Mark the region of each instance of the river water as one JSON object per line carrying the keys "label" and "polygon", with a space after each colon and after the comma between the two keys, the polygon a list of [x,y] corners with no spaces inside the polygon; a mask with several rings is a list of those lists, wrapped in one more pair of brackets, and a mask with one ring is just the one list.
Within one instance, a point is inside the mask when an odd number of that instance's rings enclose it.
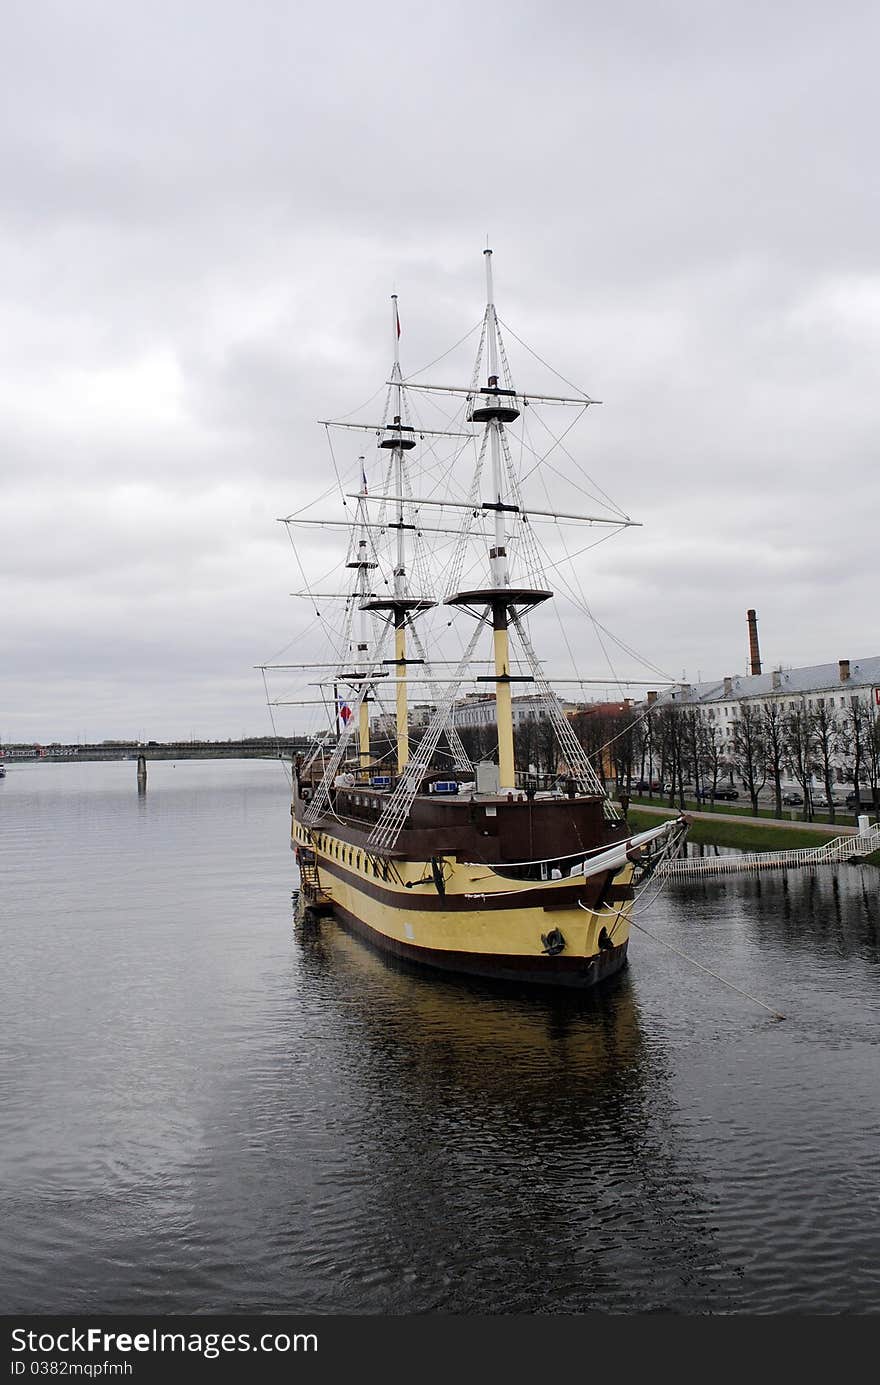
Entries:
{"label": "river water", "polygon": [[[877,1311],[880,1306],[880,872],[867,867],[669,884],[638,921],[657,938],[634,932],[629,971],[594,999],[518,994],[396,969],[329,921],[306,933],[292,925],[287,782],[277,762],[151,763],[146,796],[137,797],[134,763],[12,765],[0,788],[0,1104],[1,1220],[0,1311],[474,1313]],[[660,938],[787,1015],[784,1023],[680,959]]]}

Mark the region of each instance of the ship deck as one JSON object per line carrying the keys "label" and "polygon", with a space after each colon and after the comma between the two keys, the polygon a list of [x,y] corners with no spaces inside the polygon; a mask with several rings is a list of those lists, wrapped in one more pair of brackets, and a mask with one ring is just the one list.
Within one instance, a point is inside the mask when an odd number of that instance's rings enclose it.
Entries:
{"label": "ship deck", "polygon": [[[459,794],[444,795],[426,792],[415,797],[393,848],[375,852],[393,859],[422,859],[444,854],[495,867],[517,869],[533,864],[573,861],[627,836],[626,824],[605,818],[602,798],[597,795]],[[365,849],[389,799],[390,790],[357,784],[332,790],[330,804],[313,826],[355,847]],[[312,784],[295,785],[292,813],[302,822],[311,796]]]}

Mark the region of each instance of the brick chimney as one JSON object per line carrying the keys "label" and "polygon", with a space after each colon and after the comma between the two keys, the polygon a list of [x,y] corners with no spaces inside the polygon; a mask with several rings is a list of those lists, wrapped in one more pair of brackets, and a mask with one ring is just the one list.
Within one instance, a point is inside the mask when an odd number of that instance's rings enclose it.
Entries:
{"label": "brick chimney", "polygon": [[850,679],[850,661],[847,659],[841,659],[839,662],[839,682],[844,683]]}
{"label": "brick chimney", "polygon": [[651,690],[647,692],[647,703],[649,707],[653,705],[657,700],[658,696],[658,692],[655,690]]}
{"label": "brick chimney", "polygon": [[748,609],[747,614],[749,637],[750,663],[750,673],[758,676],[762,672],[758,638],[756,613],[755,609]]}
{"label": "brick chimney", "polygon": [[778,691],[781,687],[781,670],[776,669],[771,672],[771,683],[773,691]]}
{"label": "brick chimney", "polygon": [[724,696],[728,698],[732,696],[732,676],[725,676],[723,682]]}

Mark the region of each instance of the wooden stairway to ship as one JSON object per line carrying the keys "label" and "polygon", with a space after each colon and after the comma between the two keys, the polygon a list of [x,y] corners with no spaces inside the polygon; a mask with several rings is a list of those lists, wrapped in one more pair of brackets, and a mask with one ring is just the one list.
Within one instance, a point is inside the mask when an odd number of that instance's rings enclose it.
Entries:
{"label": "wooden stairway to ship", "polygon": [[316,912],[329,912],[332,907],[331,892],[321,883],[314,852],[301,847],[297,854],[300,876],[300,893],[307,907]]}

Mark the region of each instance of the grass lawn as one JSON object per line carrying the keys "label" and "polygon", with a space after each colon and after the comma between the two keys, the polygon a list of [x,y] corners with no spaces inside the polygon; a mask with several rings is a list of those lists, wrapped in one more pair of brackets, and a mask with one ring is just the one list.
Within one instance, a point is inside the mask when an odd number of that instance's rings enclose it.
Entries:
{"label": "grass lawn", "polygon": [[[800,829],[795,824],[791,827],[759,826],[753,822],[741,825],[733,822],[696,820],[691,823],[688,839],[695,843],[732,847],[744,851],[766,851],[816,847],[838,835],[834,829],[829,829],[827,834]],[[637,807],[631,806],[627,815],[630,825],[637,830],[645,830],[658,822],[655,814],[640,813]]]}
{"label": "grass lawn", "polygon": [[[707,800],[699,803],[694,799],[685,797],[686,809],[698,811],[754,817],[750,801],[741,799],[732,801],[718,800],[712,806]],[[642,795],[633,795],[630,801],[634,804],[652,805],[659,807],[668,807],[668,797],[656,795],[652,798]],[[834,824],[853,828],[856,824],[856,814],[841,809],[836,811]],[[772,819],[776,818],[775,808],[759,807],[757,816]],[[830,823],[830,818],[827,812],[815,811],[812,821],[816,823]],[[782,814],[787,818],[793,811],[800,820],[802,809],[783,807]],[[862,811],[873,815],[868,808]]]}

